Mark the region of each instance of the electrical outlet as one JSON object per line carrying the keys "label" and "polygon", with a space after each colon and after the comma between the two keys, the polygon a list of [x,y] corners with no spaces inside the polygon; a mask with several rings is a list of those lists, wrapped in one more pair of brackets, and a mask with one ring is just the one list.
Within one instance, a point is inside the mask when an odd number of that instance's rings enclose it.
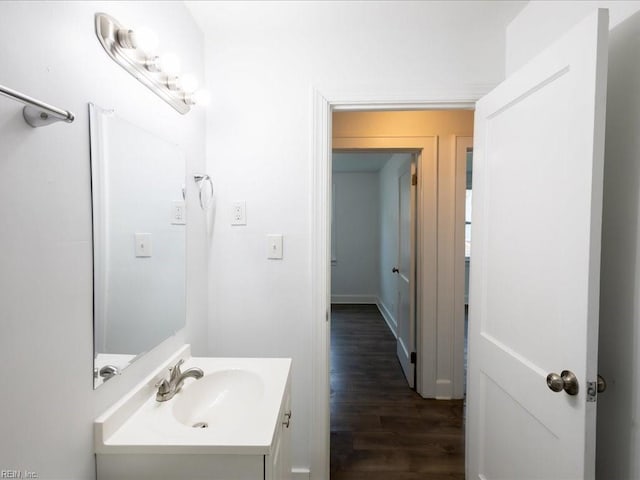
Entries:
{"label": "electrical outlet", "polygon": [[171,219],[170,223],[176,225],[182,225],[186,224],[186,213],[185,202],[181,201],[174,201],[172,204]]}
{"label": "electrical outlet", "polygon": [[247,225],[246,216],[246,202],[234,202],[232,205],[232,214],[231,225]]}

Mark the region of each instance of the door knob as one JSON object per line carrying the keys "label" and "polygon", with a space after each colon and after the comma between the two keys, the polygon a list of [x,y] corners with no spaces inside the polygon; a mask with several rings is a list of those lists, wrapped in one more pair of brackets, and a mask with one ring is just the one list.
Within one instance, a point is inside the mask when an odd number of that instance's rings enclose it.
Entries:
{"label": "door knob", "polygon": [[392,273],[399,273],[399,269],[397,267],[393,267],[392,269]]}
{"label": "door knob", "polygon": [[604,392],[606,390],[607,386],[606,380],[600,375],[598,375],[597,378],[597,392],[600,393]]}
{"label": "door knob", "polygon": [[575,396],[579,391],[579,386],[577,378],[573,372],[564,369],[559,376],[557,373],[550,373],[547,377],[547,385],[553,392],[559,392],[563,390],[569,395]]}

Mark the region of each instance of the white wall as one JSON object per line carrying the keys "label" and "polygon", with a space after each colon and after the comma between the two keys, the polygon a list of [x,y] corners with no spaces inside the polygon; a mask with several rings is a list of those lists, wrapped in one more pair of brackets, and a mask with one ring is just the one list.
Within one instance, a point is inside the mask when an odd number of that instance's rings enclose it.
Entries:
{"label": "white wall", "polygon": [[206,351],[206,249],[204,221],[198,209],[193,185],[189,185],[187,329],[98,389],[93,391],[92,268],[91,212],[88,101],[116,109],[117,113],[179,145],[186,153],[188,172],[204,169],[204,112],[197,110],[183,118],[107,56],[94,33],[94,12],[104,11],[131,25],[147,24],[181,56],[186,67],[202,76],[202,34],[183,5],[172,2],[0,2],[0,83],[69,110],[77,116],[75,122],[34,129],[23,123],[20,104],[0,97],[0,217],[2,221],[0,242],[0,360],[2,366],[2,393],[0,400],[0,469],[30,469],[44,479],[93,479],[95,475],[92,420],[186,340],[193,342],[196,354]]}
{"label": "white wall", "polygon": [[394,154],[379,173],[380,195],[380,272],[379,303],[394,333],[397,326],[397,275],[392,272],[392,268],[398,264],[398,200],[399,196],[398,169],[411,158],[411,154]]}
{"label": "white wall", "polygon": [[[312,89],[357,93],[382,92],[389,95],[432,88],[434,92],[480,85],[489,89],[504,77],[504,28],[523,3],[501,2],[204,2],[187,2],[206,35],[206,69],[212,100],[207,122],[208,167],[218,183],[218,199],[211,254],[209,302],[210,310],[209,337],[213,354],[293,357],[293,466],[303,468],[310,466],[310,434],[312,397],[310,227]],[[266,237],[267,233],[284,233],[284,260],[276,261],[266,259]],[[232,201],[247,200],[248,226],[230,227],[229,216]]]}
{"label": "white wall", "polygon": [[[623,479],[640,478],[640,430],[637,423],[637,417],[640,410],[640,288],[640,143],[640,63],[638,59],[640,48],[640,2],[532,2],[508,28],[507,62],[511,71],[526,62],[531,55],[542,48],[598,6],[610,7],[611,20],[607,105],[601,274],[599,372],[608,381],[608,389],[598,397],[597,477],[603,479]],[[545,29],[538,28],[544,20]]]}
{"label": "white wall", "polygon": [[380,232],[379,225],[379,187],[378,172],[334,172],[333,181],[335,196],[333,225],[335,229],[335,254],[336,262],[332,265],[331,292],[332,303],[375,303],[378,297]]}
{"label": "white wall", "polygon": [[506,57],[505,62],[507,75],[515,71],[560,36],[569,28],[597,8],[608,8],[610,17],[610,29],[614,28],[621,22],[640,9],[640,2],[633,0],[605,1],[599,0],[583,1],[575,0],[534,0],[529,2],[523,10],[507,27]]}

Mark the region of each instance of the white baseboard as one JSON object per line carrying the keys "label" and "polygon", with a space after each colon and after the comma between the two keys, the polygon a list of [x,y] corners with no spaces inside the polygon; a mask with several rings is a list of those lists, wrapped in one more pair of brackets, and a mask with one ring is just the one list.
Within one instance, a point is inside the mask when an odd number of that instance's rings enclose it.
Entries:
{"label": "white baseboard", "polygon": [[448,400],[453,398],[452,391],[452,384],[451,380],[447,379],[437,379],[436,384],[436,389],[435,398],[439,400]]}
{"label": "white baseboard", "polygon": [[331,303],[340,304],[377,304],[377,295],[360,294],[358,295],[331,295]]}
{"label": "white baseboard", "polygon": [[376,303],[378,308],[389,328],[391,332],[397,340],[397,321],[391,313],[387,308],[385,304],[378,297]]}
{"label": "white baseboard", "polygon": [[291,480],[309,480],[310,478],[310,471],[309,469],[301,468],[294,468],[293,467],[292,472]]}

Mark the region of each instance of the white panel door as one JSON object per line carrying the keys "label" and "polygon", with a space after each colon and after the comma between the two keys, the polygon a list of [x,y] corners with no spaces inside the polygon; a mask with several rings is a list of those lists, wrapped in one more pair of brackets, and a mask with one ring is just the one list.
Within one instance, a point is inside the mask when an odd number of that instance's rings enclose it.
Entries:
{"label": "white panel door", "polygon": [[[467,479],[541,480],[594,478],[596,402],[588,393],[595,385],[597,374],[597,344],[605,103],[607,60],[608,11],[599,9],[477,103],[476,111],[473,184],[473,234],[471,276],[468,410],[467,419]],[[576,375],[579,388],[577,395],[552,391],[547,384],[548,373],[569,370]]]}
{"label": "white panel door", "polygon": [[416,351],[415,342],[416,331],[415,320],[415,259],[414,255],[415,247],[415,189],[412,185],[412,177],[415,172],[415,166],[412,160],[398,170],[398,178],[399,193],[398,200],[399,217],[398,254],[398,267],[394,270],[397,274],[398,299],[397,304],[397,354],[408,383],[410,387],[415,388],[415,364],[411,359],[411,354]]}

